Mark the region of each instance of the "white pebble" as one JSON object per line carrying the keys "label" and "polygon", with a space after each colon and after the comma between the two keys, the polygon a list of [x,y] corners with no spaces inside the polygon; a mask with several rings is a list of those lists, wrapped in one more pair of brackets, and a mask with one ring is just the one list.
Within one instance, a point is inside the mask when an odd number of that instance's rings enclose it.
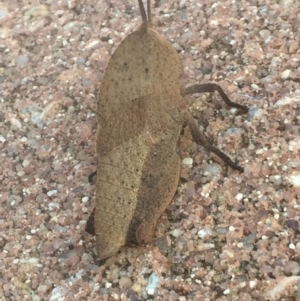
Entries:
{"label": "white pebble", "polygon": [[47,192],[47,194],[49,197],[54,195],[57,194],[58,191],[56,190],[51,190]]}
{"label": "white pebble", "polygon": [[60,208],[60,207],[59,203],[55,202],[50,202],[48,205],[49,210],[52,211]]}
{"label": "white pebble", "polygon": [[152,273],[149,278],[149,279],[148,283],[146,287],[146,291],[148,295],[154,295],[157,285],[159,282],[159,277],[154,273]]}
{"label": "white pebble", "polygon": [[254,288],[256,285],[257,284],[256,281],[249,281],[249,284],[250,288]]}
{"label": "white pebble", "polygon": [[182,163],[187,166],[191,167],[193,163],[193,159],[191,158],[184,158]]}
{"label": "white pebble", "polygon": [[295,250],[296,247],[295,246],[293,243],[290,243],[289,246],[290,249]]}
{"label": "white pebble", "polygon": [[84,203],[88,202],[89,198],[89,197],[86,196],[82,198],[82,202]]}
{"label": "white pebble", "polygon": [[239,201],[241,201],[243,198],[243,194],[242,193],[238,193],[235,198]]}
{"label": "white pebble", "polygon": [[93,289],[95,291],[99,291],[101,286],[99,283],[95,283]]}
{"label": "white pebble", "polygon": [[22,162],[23,167],[28,167],[30,163],[30,161],[26,159]]}
{"label": "white pebble", "polygon": [[199,238],[203,239],[206,235],[207,237],[208,232],[204,229],[200,229],[202,230],[199,230],[197,234],[198,234]]}
{"label": "white pebble", "polygon": [[285,96],[277,101],[274,106],[277,107],[282,106],[293,103],[294,102],[296,103],[300,101],[299,96],[300,93],[298,91],[297,93],[298,89],[294,94]]}
{"label": "white pebble", "polygon": [[175,229],[171,231],[171,235],[174,237],[179,237],[182,233],[183,232],[177,229]]}
{"label": "white pebble", "polygon": [[287,178],[290,184],[291,184],[295,187],[300,187],[300,172],[298,171],[294,171],[292,174],[287,176]]}
{"label": "white pebble", "polygon": [[286,70],[282,72],[281,77],[281,78],[285,80],[286,79],[290,77],[291,77],[291,75],[292,71],[290,69],[286,69]]}
{"label": "white pebble", "polygon": [[23,177],[21,176],[25,175],[25,173],[22,169],[21,171],[17,172],[17,174],[19,177]]}

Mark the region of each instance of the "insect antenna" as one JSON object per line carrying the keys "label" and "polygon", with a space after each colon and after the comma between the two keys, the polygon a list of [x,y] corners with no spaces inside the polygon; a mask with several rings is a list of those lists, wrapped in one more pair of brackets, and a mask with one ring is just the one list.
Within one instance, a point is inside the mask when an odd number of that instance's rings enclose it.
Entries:
{"label": "insect antenna", "polygon": [[[143,22],[148,21],[147,18],[146,12],[144,6],[143,2],[142,0],[138,0],[141,14],[142,18],[142,20]],[[149,2],[151,1],[149,0],[148,1],[148,7],[150,6]]]}
{"label": "insect antenna", "polygon": [[151,5],[150,0],[147,0],[147,11],[148,19],[149,23],[152,23],[151,7]]}

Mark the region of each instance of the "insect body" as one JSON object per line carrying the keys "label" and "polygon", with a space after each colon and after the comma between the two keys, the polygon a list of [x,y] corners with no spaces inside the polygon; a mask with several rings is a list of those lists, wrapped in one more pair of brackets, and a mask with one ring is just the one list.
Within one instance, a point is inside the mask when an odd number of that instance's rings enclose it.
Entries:
{"label": "insect body", "polygon": [[157,221],[172,199],[176,191],[179,179],[181,162],[176,150],[180,133],[185,122],[189,125],[193,138],[209,150],[214,152],[233,168],[242,170],[223,153],[209,144],[204,135],[199,130],[194,120],[187,110],[187,105],[183,95],[194,93],[218,91],[223,99],[227,104],[241,109],[246,112],[246,107],[231,102],[220,87],[214,84],[196,85],[184,90],[179,86],[183,68],[178,53],[167,40],[156,31],[151,22],[150,0],[147,3],[147,17],[142,0],[138,0],[143,21],[139,29],[127,36],[113,54],[106,69],[99,93],[97,118],[98,122],[97,141],[97,151],[99,158],[96,187],[95,228],[98,257],[104,259],[116,253],[122,245],[147,243],[151,241]]}

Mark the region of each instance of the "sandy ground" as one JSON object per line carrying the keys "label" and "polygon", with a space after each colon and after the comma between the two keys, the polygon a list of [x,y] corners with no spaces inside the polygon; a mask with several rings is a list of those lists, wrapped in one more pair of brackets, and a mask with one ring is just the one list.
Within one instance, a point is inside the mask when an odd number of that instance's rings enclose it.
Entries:
{"label": "sandy ground", "polygon": [[232,100],[247,105],[250,109],[247,115],[239,115],[222,103],[218,95],[205,94],[188,97],[192,113],[213,143],[246,169],[242,174],[225,168],[220,160],[196,145],[185,129],[180,143],[183,165],[180,183],[174,200],[159,221],[152,245],[133,248],[124,248],[115,256],[104,262],[97,262],[94,237],[85,232],[85,224],[94,205],[95,184],[88,182],[88,175],[96,169],[97,159],[95,154],[96,108],[96,96],[98,87],[111,54],[125,36],[139,26],[141,20],[135,0],[95,0],[77,1],[73,0],[5,1],[0,2],[0,151],[0,201],[0,300],[48,300],[52,301],[93,300],[194,300],[199,301],[220,300],[300,300],[300,240],[299,223],[300,213],[300,4],[299,0],[259,0],[221,1],[205,0],[157,1],[153,13],[156,27],[178,50],[184,65],[183,84],[215,82],[222,86]]}

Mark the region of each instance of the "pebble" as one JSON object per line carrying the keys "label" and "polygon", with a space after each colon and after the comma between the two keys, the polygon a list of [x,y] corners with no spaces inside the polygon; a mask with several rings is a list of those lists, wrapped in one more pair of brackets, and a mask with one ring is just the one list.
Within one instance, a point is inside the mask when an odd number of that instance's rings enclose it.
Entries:
{"label": "pebble", "polygon": [[6,7],[2,6],[1,8],[0,6],[0,20],[3,19],[5,19],[8,15],[8,9]]}
{"label": "pebble", "polygon": [[15,60],[15,64],[20,67],[24,66],[28,63],[29,59],[28,56],[24,55],[20,55],[16,57]]}
{"label": "pebble", "polygon": [[154,295],[157,285],[159,282],[159,277],[154,273],[152,273],[149,278],[149,281],[146,288],[146,291],[148,295]]}
{"label": "pebble", "polygon": [[111,281],[117,280],[119,278],[120,272],[119,268],[115,267],[112,271],[110,277]]}
{"label": "pebble", "polygon": [[282,80],[283,78],[284,80],[289,78],[290,76],[291,78],[292,71],[290,69],[286,69],[286,70],[282,72],[281,76]]}
{"label": "pebble", "polygon": [[290,104],[294,102],[296,103],[299,102],[299,90],[296,90],[292,95],[288,95],[280,99],[276,102],[274,106],[277,107],[278,107]]}
{"label": "pebble", "polygon": [[128,288],[132,286],[132,281],[129,277],[123,276],[125,277],[121,277],[119,281],[119,284],[121,288]]}
{"label": "pebble", "polygon": [[199,238],[203,239],[204,237],[208,235],[208,232],[204,229],[200,229],[202,230],[199,230],[197,234],[198,234]]}
{"label": "pebble", "polygon": [[269,177],[269,181],[275,185],[280,185],[282,183],[282,179],[281,175],[273,175]]}
{"label": "pebble", "polygon": [[30,161],[26,159],[22,162],[23,167],[28,167],[30,163]]}
{"label": "pebble", "polygon": [[134,292],[139,293],[142,291],[142,288],[140,284],[136,283],[134,283],[131,288]]}
{"label": "pebble", "polygon": [[202,170],[205,176],[209,175],[216,176],[221,174],[222,169],[221,169],[220,165],[216,164],[207,164],[205,165],[204,165]]}
{"label": "pebble", "polygon": [[69,289],[67,287],[61,286],[56,286],[52,291],[49,297],[49,301],[53,301],[61,299],[63,300],[67,295],[69,293]]}
{"label": "pebble", "polygon": [[287,176],[287,178],[290,184],[291,184],[295,187],[300,187],[300,172],[298,171],[294,171],[292,174]]}
{"label": "pebble", "polygon": [[297,220],[287,220],[285,223],[287,227],[294,230],[298,230],[299,226],[299,224]]}
{"label": "pebble", "polygon": [[182,234],[182,231],[178,229],[175,229],[171,231],[171,234],[172,236],[177,238],[178,237]]}
{"label": "pebble", "polygon": [[242,193],[238,193],[235,198],[239,201],[241,201],[243,198],[243,194]]}
{"label": "pebble", "polygon": [[260,31],[259,32],[260,36],[264,39],[270,38],[269,37],[271,34],[269,30],[264,29]]}
{"label": "pebble", "polygon": [[294,275],[293,276],[299,275],[300,270],[300,266],[298,262],[294,261],[288,261],[284,268],[284,273],[288,276]]}
{"label": "pebble", "polygon": [[260,119],[264,113],[265,113],[263,109],[261,109],[256,106],[251,106],[249,109],[248,113],[247,114],[247,118],[249,121],[253,119]]}
{"label": "pebble", "polygon": [[51,211],[56,210],[60,208],[60,204],[56,202],[50,202],[48,205],[49,210]]}
{"label": "pebble", "polygon": [[86,196],[82,198],[82,202],[84,203],[88,202],[89,198],[89,197]]}
{"label": "pebble", "polygon": [[42,293],[46,293],[48,289],[49,288],[45,285],[39,285],[37,289],[37,292]]}
{"label": "pebble", "polygon": [[294,250],[296,248],[294,244],[292,243],[290,243],[289,246],[290,249]]}
{"label": "pebble", "polygon": [[184,158],[182,163],[187,166],[192,167],[193,163],[193,159],[191,158]]}
{"label": "pebble", "polygon": [[57,194],[58,191],[56,190],[51,190],[47,192],[47,194],[49,197]]}
{"label": "pebble", "polygon": [[30,8],[30,9],[26,11],[25,15],[25,19],[27,20],[31,19],[35,17],[42,16],[47,16],[49,13],[49,11],[46,5],[38,5]]}
{"label": "pebble", "polygon": [[229,229],[229,227],[217,227],[216,230],[217,234],[224,235],[226,235],[228,233]]}

